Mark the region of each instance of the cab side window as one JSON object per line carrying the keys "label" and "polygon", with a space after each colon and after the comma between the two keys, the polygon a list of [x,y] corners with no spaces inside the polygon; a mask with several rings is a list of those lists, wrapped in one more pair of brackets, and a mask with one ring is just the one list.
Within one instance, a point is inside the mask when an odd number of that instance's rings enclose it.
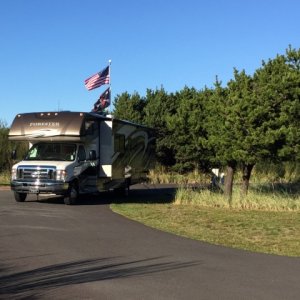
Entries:
{"label": "cab side window", "polygon": [[83,161],[86,160],[86,153],[84,148],[81,144],[78,149],[78,157],[79,161]]}

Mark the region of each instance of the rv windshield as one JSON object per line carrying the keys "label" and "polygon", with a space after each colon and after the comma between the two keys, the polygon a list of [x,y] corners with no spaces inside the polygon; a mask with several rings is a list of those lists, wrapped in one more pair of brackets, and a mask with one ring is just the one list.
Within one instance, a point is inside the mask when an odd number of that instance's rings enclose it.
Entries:
{"label": "rv windshield", "polygon": [[63,161],[73,161],[75,160],[76,150],[76,144],[56,143],[37,143],[32,146],[28,152],[26,157],[25,160],[42,160]]}

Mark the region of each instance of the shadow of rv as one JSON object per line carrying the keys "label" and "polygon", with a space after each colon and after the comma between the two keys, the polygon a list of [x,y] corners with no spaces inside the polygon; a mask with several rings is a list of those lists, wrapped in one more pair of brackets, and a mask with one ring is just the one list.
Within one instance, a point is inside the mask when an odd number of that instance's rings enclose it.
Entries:
{"label": "shadow of rv", "polygon": [[[171,203],[174,199],[177,189],[176,185],[153,185],[139,184],[131,187],[130,190],[129,195],[120,195],[120,193],[116,193],[113,191],[106,192],[102,192],[94,194],[81,195],[76,205],[105,205],[113,203]],[[46,197],[48,196],[39,196],[37,200],[33,195],[26,201],[30,202],[37,201],[41,203],[53,204],[60,205],[58,204],[65,205],[62,197],[58,196]]]}
{"label": "shadow of rv", "polygon": [[113,195],[112,203],[146,203],[144,204],[151,203],[157,204],[164,203],[169,203],[173,202],[178,188],[176,185],[170,185],[172,184],[164,185],[153,185],[139,184],[131,188],[128,196],[121,196]]}

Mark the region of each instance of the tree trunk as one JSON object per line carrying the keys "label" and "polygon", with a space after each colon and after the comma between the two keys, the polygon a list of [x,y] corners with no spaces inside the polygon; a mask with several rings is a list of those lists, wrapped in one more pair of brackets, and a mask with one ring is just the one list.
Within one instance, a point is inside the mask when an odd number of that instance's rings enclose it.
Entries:
{"label": "tree trunk", "polygon": [[245,164],[243,167],[242,184],[241,188],[241,192],[242,196],[246,196],[248,194],[249,184],[251,173],[253,169],[254,165],[255,164]]}
{"label": "tree trunk", "polygon": [[233,181],[235,169],[235,164],[233,163],[227,165],[227,169],[225,178],[224,187],[224,194],[225,196],[228,200],[230,205],[231,205],[232,199]]}

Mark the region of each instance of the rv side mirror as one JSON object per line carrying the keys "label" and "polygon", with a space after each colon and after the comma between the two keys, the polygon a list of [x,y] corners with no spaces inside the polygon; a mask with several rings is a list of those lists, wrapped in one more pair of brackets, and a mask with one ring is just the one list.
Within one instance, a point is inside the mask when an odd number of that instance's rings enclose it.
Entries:
{"label": "rv side mirror", "polygon": [[16,160],[17,156],[17,151],[15,150],[13,150],[11,154],[11,158],[12,160]]}
{"label": "rv side mirror", "polygon": [[96,151],[94,150],[90,150],[89,153],[89,160],[96,160]]}

